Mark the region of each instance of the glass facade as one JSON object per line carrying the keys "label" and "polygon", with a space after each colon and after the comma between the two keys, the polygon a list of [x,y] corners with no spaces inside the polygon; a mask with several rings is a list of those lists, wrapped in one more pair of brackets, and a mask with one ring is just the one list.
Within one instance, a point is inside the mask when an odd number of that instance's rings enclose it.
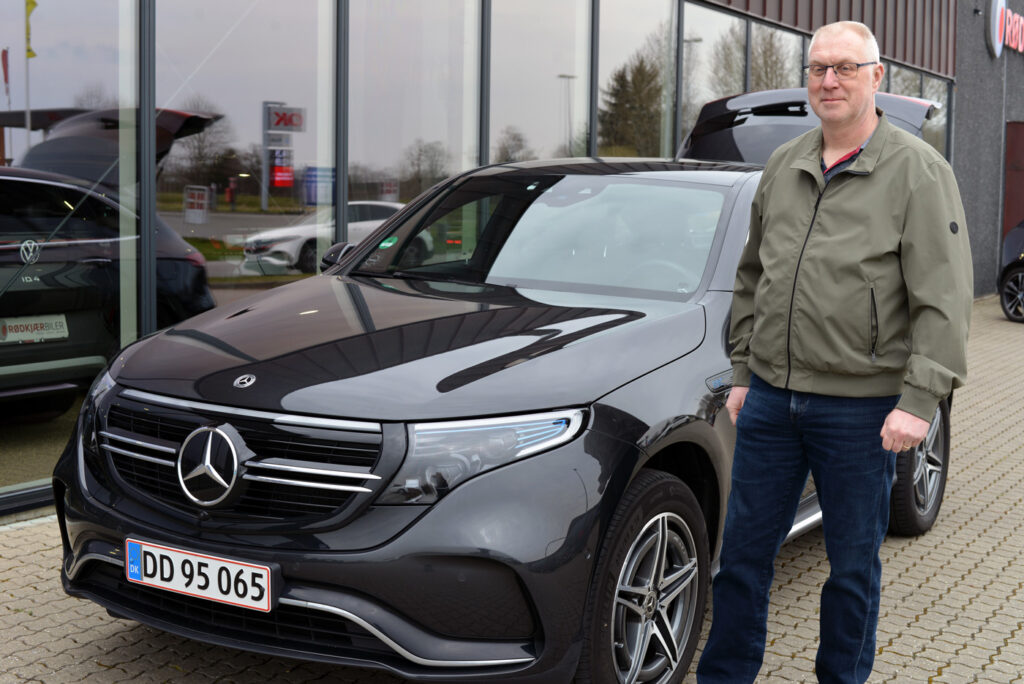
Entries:
{"label": "glass facade", "polygon": [[489,77],[490,127],[490,162],[583,155],[587,151],[588,124],[590,0],[564,0],[554,3],[544,0],[495,0],[492,4],[490,71]]}
{"label": "glass facade", "polygon": [[478,165],[480,57],[480,4],[471,0],[446,0],[427,3],[410,3],[399,0],[358,0],[351,3],[349,98],[349,155],[348,178],[350,199],[406,202],[449,175]]}
{"label": "glass facade", "polygon": [[[0,26],[12,28],[4,75],[8,108],[0,117],[0,511],[14,494],[46,490],[49,472],[69,433],[84,389],[117,349],[144,334],[255,291],[315,273],[323,251],[344,231],[350,241],[362,240],[398,208],[444,177],[483,163],[578,155],[667,157],[675,153],[705,101],[745,91],[800,86],[806,35],[698,0],[435,0],[425,4],[390,0],[319,0],[278,4],[235,0],[37,0],[21,43],[27,3],[0,3]],[[884,87],[892,92],[927,98],[942,105],[926,126],[925,139],[947,154],[951,81],[890,63]],[[139,193],[149,182],[137,165],[141,153],[157,158],[155,198]],[[156,127],[152,148],[139,149],[140,131]],[[464,228],[475,220],[472,212],[458,218]],[[139,102],[154,102],[154,111],[140,110]],[[344,213],[336,215],[336,202],[347,201]]]}
{"label": "glass facade", "polygon": [[750,64],[750,91],[800,87],[802,83],[803,50],[802,39],[799,35],[762,24],[752,23],[751,27]]}
{"label": "glass facade", "polygon": [[674,104],[676,97],[676,64],[677,4],[666,0],[617,0],[601,2],[598,69],[599,99],[597,121],[597,150],[599,156],[618,156],[667,157],[674,153]]}
{"label": "glass facade", "polygon": [[922,97],[938,103],[938,107],[932,116],[925,124],[923,132],[923,138],[945,156],[948,156],[948,140],[949,132],[948,127],[950,96],[950,85],[948,81],[923,74]]}
{"label": "glass facade", "polygon": [[747,55],[747,22],[737,16],[688,2],[684,6],[683,75],[682,129],[687,132],[692,128],[701,107],[705,102],[745,91]]}
{"label": "glass facade", "polygon": [[160,170],[157,199],[158,226],[167,226],[202,254],[216,303],[222,304],[249,292],[253,286],[270,286],[316,272],[320,255],[333,239],[333,196],[329,188],[334,170],[335,3],[328,0],[286,4],[253,3],[247,0],[224,0],[213,5],[203,0],[156,2],[156,100],[158,108],[182,113],[186,121],[179,130],[164,130],[158,123],[157,156]]}
{"label": "glass facade", "polygon": [[[78,3],[67,0],[40,4],[26,18],[24,2],[0,5],[0,27],[26,27],[26,42],[3,52],[7,111],[1,114],[4,166],[0,168],[0,502],[12,495],[48,489],[50,472],[71,431],[82,392],[120,346],[137,337],[138,193],[135,157],[138,107],[137,17],[135,2]],[[189,260],[189,246],[166,235],[165,258]]]}

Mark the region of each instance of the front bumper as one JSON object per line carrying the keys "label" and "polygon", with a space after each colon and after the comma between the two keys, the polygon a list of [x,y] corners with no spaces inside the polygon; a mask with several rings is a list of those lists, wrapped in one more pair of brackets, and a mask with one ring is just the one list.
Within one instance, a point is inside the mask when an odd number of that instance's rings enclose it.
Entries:
{"label": "front bumper", "polygon": [[[413,680],[478,681],[484,679],[543,682],[570,680],[579,656],[583,612],[602,530],[617,499],[614,473],[634,455],[626,446],[595,433],[585,433],[569,444],[473,478],[431,507],[372,506],[343,528],[306,534],[234,535],[197,530],[192,535],[162,521],[158,511],[140,517],[138,505],[103,505],[84,490],[76,435],[55,470],[55,493],[64,544],[63,583],[67,593],[93,600],[112,612],[164,630],[203,641],[276,655],[386,669]],[[128,583],[124,576],[124,538],[137,535],[195,551],[278,565],[283,581],[277,608],[265,614]]]}

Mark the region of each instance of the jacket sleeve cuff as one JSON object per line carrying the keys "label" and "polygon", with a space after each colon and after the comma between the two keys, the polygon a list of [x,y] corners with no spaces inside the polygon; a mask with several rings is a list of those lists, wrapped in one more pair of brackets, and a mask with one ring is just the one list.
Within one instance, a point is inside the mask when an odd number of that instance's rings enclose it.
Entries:
{"label": "jacket sleeve cuff", "polygon": [[749,387],[751,379],[751,372],[748,366],[742,363],[734,363],[733,366],[733,379],[732,377],[733,386],[738,386]]}
{"label": "jacket sleeve cuff", "polygon": [[929,422],[934,418],[935,411],[939,402],[939,398],[924,390],[908,385],[904,385],[904,390],[896,406],[896,408],[904,411]]}

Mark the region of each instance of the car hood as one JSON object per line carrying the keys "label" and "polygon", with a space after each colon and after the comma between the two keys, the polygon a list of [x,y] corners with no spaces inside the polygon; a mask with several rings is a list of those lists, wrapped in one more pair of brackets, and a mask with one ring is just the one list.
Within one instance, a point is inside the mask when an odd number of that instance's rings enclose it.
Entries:
{"label": "car hood", "polygon": [[[334,223],[298,223],[294,225],[263,230],[248,237],[245,242],[251,242],[261,240],[281,240],[289,238],[300,238],[311,239],[321,236],[333,236]],[[384,222],[380,220],[367,220],[369,221],[349,222],[348,228],[350,235],[359,239],[363,238]]]}
{"label": "car hood", "polygon": [[263,230],[247,237],[246,242],[251,242],[259,240],[281,240],[287,238],[292,238],[301,237],[312,238],[316,237],[318,231],[325,232],[330,229],[330,226],[323,224],[305,224],[300,223],[293,225]]}
{"label": "car hood", "polygon": [[[616,388],[696,348],[704,338],[705,320],[702,306],[683,302],[421,281],[318,276],[214,309],[145,339],[123,351],[112,367],[120,384],[140,390],[242,408],[382,421],[418,420],[496,414],[585,405]],[[256,380],[246,388],[235,387],[235,380],[250,373]]]}

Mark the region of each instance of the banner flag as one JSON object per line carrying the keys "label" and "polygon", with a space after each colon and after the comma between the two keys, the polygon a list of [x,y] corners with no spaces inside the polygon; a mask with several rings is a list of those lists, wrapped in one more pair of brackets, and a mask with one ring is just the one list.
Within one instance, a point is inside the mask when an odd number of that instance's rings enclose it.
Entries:
{"label": "banner flag", "polygon": [[9,59],[8,57],[9,49],[4,47],[1,54],[0,61],[2,61],[3,80],[4,82],[5,94],[10,98],[9,81]]}
{"label": "banner flag", "polygon": [[25,0],[26,14],[25,26],[26,36],[26,59],[34,58],[38,55],[31,49],[31,33],[29,17],[37,6],[37,0]]}

